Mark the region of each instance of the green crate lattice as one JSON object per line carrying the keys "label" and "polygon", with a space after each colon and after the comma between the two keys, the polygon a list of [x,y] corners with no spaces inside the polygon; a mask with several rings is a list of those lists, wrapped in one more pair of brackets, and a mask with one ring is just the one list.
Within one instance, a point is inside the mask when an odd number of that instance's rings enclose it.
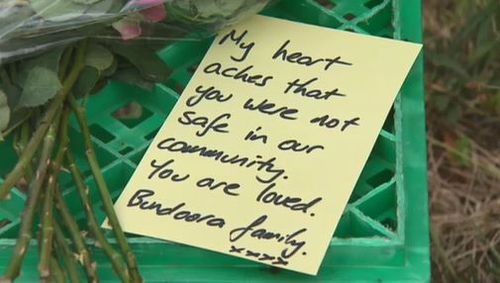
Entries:
{"label": "green crate lattice", "polygon": [[[131,235],[130,240],[140,262],[147,281],[190,282],[238,282],[242,281],[263,282],[273,281],[326,282],[365,280],[424,282],[429,281],[428,229],[425,172],[425,150],[423,126],[422,63],[420,58],[408,78],[380,134],[341,219],[318,277],[311,277],[287,271],[282,271],[247,261],[189,247]],[[87,113],[95,147],[104,174],[114,198],[118,196],[156,133],[176,101],[209,46],[209,41],[175,43],[160,52],[160,56],[174,71],[169,82],[164,85],[157,85],[152,93],[118,83],[111,83],[102,93],[89,99]],[[283,1],[263,13],[270,15],[302,22],[372,35],[420,41],[420,1],[406,0],[293,0]],[[10,256],[15,240],[25,197],[21,192],[15,190],[10,201],[0,202],[0,259],[0,272]],[[86,162],[76,122],[72,121],[70,134],[73,148],[81,149],[76,154],[77,163],[83,169],[92,199],[99,199]],[[70,176],[61,176],[66,199],[79,221],[84,217],[83,210],[71,182]],[[112,114],[132,102],[143,105],[142,117],[134,120],[119,120]],[[13,149],[6,143],[1,146],[0,178],[12,168],[16,160]],[[32,251],[27,258],[21,281],[36,280],[37,253]],[[93,253],[100,261],[100,273],[105,280],[115,280],[100,251],[94,248]],[[95,211],[100,219],[105,219],[99,203],[94,201]]]}

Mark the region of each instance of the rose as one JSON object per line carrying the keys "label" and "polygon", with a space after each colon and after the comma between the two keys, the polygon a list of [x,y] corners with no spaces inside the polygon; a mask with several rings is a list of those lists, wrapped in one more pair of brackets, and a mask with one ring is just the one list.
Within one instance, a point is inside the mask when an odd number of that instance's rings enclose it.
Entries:
{"label": "rose", "polygon": [[120,33],[122,40],[130,40],[138,37],[141,35],[142,31],[140,23],[143,21],[154,23],[162,22],[166,17],[166,12],[164,4],[164,0],[131,0],[127,6],[127,7],[140,8],[139,12],[135,13],[124,18],[112,24],[113,28],[114,28]]}

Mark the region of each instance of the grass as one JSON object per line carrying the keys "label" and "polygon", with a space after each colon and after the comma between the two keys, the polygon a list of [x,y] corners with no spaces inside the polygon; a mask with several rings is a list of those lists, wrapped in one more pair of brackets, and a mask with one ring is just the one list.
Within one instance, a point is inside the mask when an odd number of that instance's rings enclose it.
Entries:
{"label": "grass", "polygon": [[424,0],[424,10],[426,57],[426,74],[428,146],[433,266],[433,282],[500,282],[500,0]]}

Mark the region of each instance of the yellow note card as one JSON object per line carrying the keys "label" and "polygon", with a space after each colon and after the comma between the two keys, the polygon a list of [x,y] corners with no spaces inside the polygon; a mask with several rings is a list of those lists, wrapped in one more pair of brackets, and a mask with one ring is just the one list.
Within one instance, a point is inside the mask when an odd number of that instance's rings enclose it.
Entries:
{"label": "yellow note card", "polygon": [[125,231],[198,247],[278,267],[314,275],[318,270],[337,224],[394,100],[422,45],[346,32],[262,16],[256,16],[219,34],[116,203],[115,208]]}

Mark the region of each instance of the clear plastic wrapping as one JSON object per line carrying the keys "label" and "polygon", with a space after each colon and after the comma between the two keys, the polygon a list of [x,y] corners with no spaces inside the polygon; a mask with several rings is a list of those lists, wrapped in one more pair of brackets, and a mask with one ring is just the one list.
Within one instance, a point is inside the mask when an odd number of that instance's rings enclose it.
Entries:
{"label": "clear plastic wrapping", "polygon": [[0,4],[0,64],[2,64],[41,52],[53,47],[67,44],[83,38],[98,38],[139,42],[147,40],[148,44],[162,46],[166,42],[174,40],[190,40],[202,38],[211,35],[224,26],[232,23],[246,16],[257,12],[266,5],[267,0],[2,0]]}

